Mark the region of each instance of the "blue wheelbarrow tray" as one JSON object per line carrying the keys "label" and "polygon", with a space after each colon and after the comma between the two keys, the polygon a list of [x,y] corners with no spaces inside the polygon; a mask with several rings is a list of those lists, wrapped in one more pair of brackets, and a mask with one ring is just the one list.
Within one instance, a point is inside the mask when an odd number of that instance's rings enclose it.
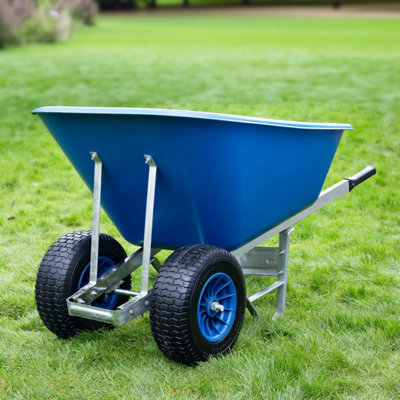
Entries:
{"label": "blue wheelbarrow tray", "polygon": [[310,205],[318,198],[344,130],[352,130],[351,124],[324,124],[291,122],[202,112],[132,108],[43,107],[32,111],[38,114],[89,188],[93,186],[93,164],[88,153],[95,151],[100,155],[103,165],[102,188],[102,206],[124,238],[130,243],[141,246],[143,239],[148,171],[142,155],[149,154],[156,161],[158,170],[154,210],[152,247],[175,249],[187,244],[205,243],[232,250],[237,248]]}

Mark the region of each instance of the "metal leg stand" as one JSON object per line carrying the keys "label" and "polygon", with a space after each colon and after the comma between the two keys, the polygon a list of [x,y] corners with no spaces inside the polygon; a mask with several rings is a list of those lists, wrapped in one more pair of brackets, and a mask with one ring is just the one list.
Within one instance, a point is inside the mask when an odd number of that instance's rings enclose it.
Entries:
{"label": "metal leg stand", "polygon": [[273,321],[283,316],[285,312],[287,283],[288,267],[289,241],[289,236],[294,230],[294,228],[289,228],[279,234],[279,263],[281,267],[280,275],[279,273],[278,278],[278,282],[282,283],[277,289],[277,296],[276,311],[273,317]]}
{"label": "metal leg stand", "polygon": [[240,255],[238,259],[243,271],[244,275],[267,276],[277,277],[277,281],[264,289],[246,299],[246,305],[253,318],[259,315],[253,303],[256,300],[262,297],[273,290],[277,289],[277,298],[276,311],[273,318],[274,320],[284,315],[285,309],[288,265],[289,235],[294,229],[290,227],[279,233],[279,247],[256,247]]}

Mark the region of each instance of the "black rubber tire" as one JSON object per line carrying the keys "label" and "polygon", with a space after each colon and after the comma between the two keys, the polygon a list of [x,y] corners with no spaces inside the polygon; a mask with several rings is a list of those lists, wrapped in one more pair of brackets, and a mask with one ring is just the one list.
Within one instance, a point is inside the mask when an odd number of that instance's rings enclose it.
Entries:
{"label": "black rubber tire", "polygon": [[[214,246],[204,245],[191,245],[179,249],[170,255],[163,265],[157,277],[151,293],[150,318],[151,328],[154,339],[160,349],[166,356],[175,361],[190,365],[206,360],[211,357],[225,354],[232,348],[239,334],[243,320],[245,308],[245,286],[241,268],[236,259],[226,250]],[[229,332],[222,340],[213,343],[206,340],[201,333],[197,320],[197,307],[202,288],[210,277],[219,272],[223,272],[229,276],[235,284],[237,295],[237,302],[235,320]]]}
{"label": "black rubber tire", "polygon": [[[80,330],[94,330],[106,327],[110,328],[114,327],[109,324],[72,316],[68,314],[66,299],[77,291],[79,279],[85,267],[90,261],[91,231],[75,231],[62,236],[52,244],[41,261],[37,276],[35,290],[35,296],[37,308],[40,318],[49,330],[61,338],[69,338],[75,336]],[[126,258],[126,253],[120,244],[111,236],[104,234],[99,235],[99,256],[105,256],[117,263]],[[131,277],[127,276],[120,287],[124,289],[131,289]],[[119,296],[116,307],[128,300],[127,296]]]}

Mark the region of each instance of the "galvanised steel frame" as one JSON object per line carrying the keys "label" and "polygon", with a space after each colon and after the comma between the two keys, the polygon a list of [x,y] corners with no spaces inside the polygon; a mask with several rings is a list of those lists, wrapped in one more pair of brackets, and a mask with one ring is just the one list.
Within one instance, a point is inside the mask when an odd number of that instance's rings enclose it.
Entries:
{"label": "galvanised steel frame", "polygon": [[[99,236],[100,228],[100,211],[102,168],[102,162],[100,156],[95,152],[90,152],[94,165],[93,218],[90,271],[90,282],[67,299],[68,310],[70,315],[109,323],[116,325],[121,325],[149,310],[151,291],[149,287],[149,276],[150,264],[159,272],[161,265],[155,255],[162,250],[151,246],[157,166],[150,154],[144,156],[149,169],[143,247],[135,252],[99,278],[97,277]],[[277,289],[276,311],[273,318],[276,319],[284,315],[285,311],[288,268],[289,238],[294,229],[292,225],[352,190],[357,185],[376,173],[375,168],[370,166],[352,177],[344,179],[322,192],[314,203],[310,206],[232,252],[237,259],[242,268],[244,275],[269,276],[276,277],[277,281],[264,289],[246,299],[246,305],[250,313],[255,317],[258,313],[253,302],[272,291]],[[131,297],[132,299],[119,306],[115,311],[96,307],[90,304],[104,293],[114,293]],[[119,288],[125,277],[129,275],[142,265],[141,286],[140,292],[125,290]],[[279,233],[279,247],[258,247],[261,243]]]}

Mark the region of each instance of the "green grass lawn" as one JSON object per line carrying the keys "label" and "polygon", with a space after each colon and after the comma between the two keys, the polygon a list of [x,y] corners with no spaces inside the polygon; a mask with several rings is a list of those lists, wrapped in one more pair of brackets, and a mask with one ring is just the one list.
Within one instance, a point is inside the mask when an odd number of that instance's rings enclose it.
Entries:
{"label": "green grass lawn", "polygon": [[[400,398],[400,209],[400,21],[242,18],[237,17],[144,16],[138,17],[100,17],[95,28],[84,27],[67,43],[11,48],[0,53],[0,399],[150,399],[157,398],[274,399],[391,399]],[[371,163],[375,165],[379,174],[341,199],[296,225],[291,244],[287,313],[285,318],[273,323],[274,296],[263,298],[257,304],[262,317],[255,321],[247,313],[239,339],[230,355],[190,368],[165,359],[152,339],[148,314],[112,331],[85,333],[70,341],[59,340],[44,327],[34,306],[34,282],[40,260],[52,242],[67,231],[91,228],[91,195],[38,118],[29,114],[33,108],[46,105],[117,106],[176,108],[240,114],[291,120],[352,123],[356,130],[344,134],[325,186],[332,184]],[[115,236],[130,253],[135,248],[123,240],[105,215],[101,230]],[[248,280],[250,293],[263,287],[266,281],[258,277]]]}

